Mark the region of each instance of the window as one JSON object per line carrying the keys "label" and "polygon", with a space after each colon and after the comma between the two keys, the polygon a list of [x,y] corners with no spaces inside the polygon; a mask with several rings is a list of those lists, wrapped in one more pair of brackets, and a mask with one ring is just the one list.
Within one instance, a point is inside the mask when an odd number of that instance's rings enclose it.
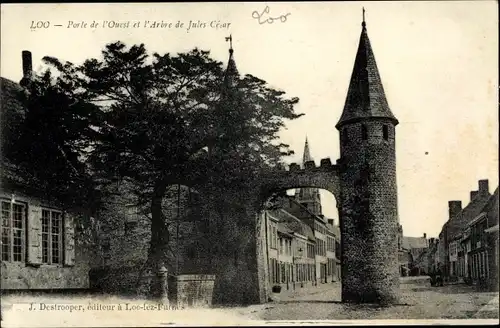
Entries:
{"label": "window", "polygon": [[42,209],[42,263],[51,264],[58,264],[62,262],[62,251],[63,247],[62,232],[62,213],[58,211],[46,209]]}
{"label": "window", "polygon": [[383,125],[383,136],[384,140],[388,140],[389,130],[388,132],[388,127],[387,125]]}
{"label": "window", "polygon": [[270,247],[276,249],[277,247],[277,240],[276,242],[277,237],[276,228],[273,226],[271,226],[271,234],[270,239],[271,237],[270,243]]}
{"label": "window", "polygon": [[277,227],[274,227],[274,238],[275,248],[278,248],[278,238]]}
{"label": "window", "polygon": [[271,231],[271,248],[277,249],[278,248],[277,229],[276,227],[272,226]]}
{"label": "window", "polygon": [[25,228],[26,216],[25,205],[9,201],[2,201],[1,207],[2,213],[2,236],[1,257],[2,261],[23,262],[25,253]]}
{"label": "window", "polygon": [[362,125],[361,128],[362,140],[366,140],[368,139],[368,135],[367,128],[365,125]]}

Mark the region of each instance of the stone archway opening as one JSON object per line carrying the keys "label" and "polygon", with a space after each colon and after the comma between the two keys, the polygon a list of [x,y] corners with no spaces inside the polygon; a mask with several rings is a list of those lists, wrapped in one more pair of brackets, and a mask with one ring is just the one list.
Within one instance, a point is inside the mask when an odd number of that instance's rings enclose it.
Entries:
{"label": "stone archway opening", "polygon": [[320,288],[326,284],[337,284],[333,288],[341,289],[341,237],[336,197],[330,190],[319,188],[317,184],[305,182],[307,178],[289,188],[278,188],[269,191],[267,196],[263,198],[264,204],[259,215],[263,229],[261,230],[262,254],[265,270],[264,278],[266,282],[268,296],[286,290],[299,290],[303,288]]}

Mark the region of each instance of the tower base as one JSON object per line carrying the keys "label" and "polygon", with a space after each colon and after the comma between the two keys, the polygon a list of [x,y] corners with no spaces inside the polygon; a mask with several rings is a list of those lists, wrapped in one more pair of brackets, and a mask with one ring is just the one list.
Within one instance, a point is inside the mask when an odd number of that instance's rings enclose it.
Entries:
{"label": "tower base", "polygon": [[348,286],[342,287],[342,302],[345,303],[370,304],[389,305],[399,304],[400,302],[399,284],[396,286],[387,286],[383,289],[379,289],[376,290],[367,288],[361,291],[357,285],[354,289],[352,286]]}

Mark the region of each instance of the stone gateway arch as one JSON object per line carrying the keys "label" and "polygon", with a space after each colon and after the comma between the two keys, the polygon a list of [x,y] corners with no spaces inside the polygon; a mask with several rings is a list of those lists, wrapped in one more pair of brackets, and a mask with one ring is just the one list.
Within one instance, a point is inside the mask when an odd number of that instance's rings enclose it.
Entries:
{"label": "stone gateway arch", "polygon": [[366,24],[363,20],[359,44],[345,104],[341,117],[336,127],[340,135],[340,158],[333,165],[329,159],[321,160],[320,166],[316,167],[313,161],[307,162],[302,170],[298,164],[291,164],[289,169],[273,173],[262,187],[261,191],[262,197],[274,191],[305,187],[313,187],[328,190],[336,197],[339,214],[341,235],[342,287],[342,302],[349,302],[389,304],[399,302],[399,278],[397,237],[398,225],[396,172],[395,141],[395,128],[398,122],[388,105],[367,32]]}

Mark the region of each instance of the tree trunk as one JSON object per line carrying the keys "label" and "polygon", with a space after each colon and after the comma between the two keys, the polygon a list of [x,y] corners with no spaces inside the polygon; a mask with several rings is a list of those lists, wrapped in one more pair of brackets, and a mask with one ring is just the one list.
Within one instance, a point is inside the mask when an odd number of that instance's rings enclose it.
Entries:
{"label": "tree trunk", "polygon": [[[151,202],[151,212],[152,216],[151,229],[151,241],[147,260],[141,272],[139,279],[142,280],[145,272],[151,271],[152,275],[151,281],[146,283],[149,288],[147,293],[149,297],[164,305],[168,305],[168,273],[167,256],[169,240],[169,232],[165,221],[165,217],[162,211],[162,202],[168,184],[163,181],[159,181],[155,187]],[[139,281],[139,290],[143,284]]]}

